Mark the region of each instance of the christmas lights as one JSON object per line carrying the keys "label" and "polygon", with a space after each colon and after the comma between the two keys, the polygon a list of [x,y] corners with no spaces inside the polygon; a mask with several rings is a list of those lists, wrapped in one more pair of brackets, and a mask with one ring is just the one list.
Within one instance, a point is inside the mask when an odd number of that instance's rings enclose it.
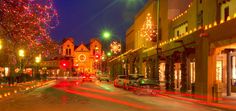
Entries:
{"label": "christmas lights", "polygon": [[113,41],[110,45],[111,51],[115,54],[119,53],[120,51],[121,53],[121,44],[119,42],[115,41]]}
{"label": "christmas lights", "polygon": [[1,0],[0,3],[0,26],[3,30],[4,31],[4,35],[0,35],[5,37],[6,39],[11,41],[11,43],[13,43],[15,47],[13,48],[19,47],[23,47],[30,52],[33,51],[36,53],[42,53],[43,57],[49,54],[49,49],[54,49],[58,48],[57,44],[50,38],[50,34],[49,33],[50,29],[54,28],[59,24],[57,11],[54,7],[53,2],[53,0]]}
{"label": "christmas lights", "polygon": [[147,41],[154,41],[157,35],[157,32],[155,26],[152,22],[152,18],[150,13],[148,13],[146,17],[146,19],[144,23],[142,28],[141,29],[141,37],[142,37],[146,38]]}

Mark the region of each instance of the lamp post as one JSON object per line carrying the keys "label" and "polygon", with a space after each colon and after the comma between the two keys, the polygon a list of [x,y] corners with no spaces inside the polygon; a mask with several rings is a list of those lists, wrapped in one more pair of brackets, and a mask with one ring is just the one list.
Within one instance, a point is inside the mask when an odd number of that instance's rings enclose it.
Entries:
{"label": "lamp post", "polygon": [[33,74],[33,79],[36,74],[38,74],[38,66],[41,61],[41,56],[40,55],[36,57],[35,56],[36,69],[35,74],[34,76]]}

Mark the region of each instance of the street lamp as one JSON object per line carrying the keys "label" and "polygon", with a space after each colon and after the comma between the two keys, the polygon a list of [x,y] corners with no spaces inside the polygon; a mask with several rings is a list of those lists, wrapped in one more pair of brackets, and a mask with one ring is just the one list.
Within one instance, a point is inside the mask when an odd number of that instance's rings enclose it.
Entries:
{"label": "street lamp", "polygon": [[102,35],[104,39],[109,39],[111,37],[111,33],[109,31],[106,31],[102,32]]}
{"label": "street lamp", "polygon": [[109,57],[112,55],[111,52],[108,52],[107,55]]}
{"label": "street lamp", "polygon": [[22,71],[22,58],[26,55],[23,53],[25,53],[23,49],[20,49],[18,52],[18,54],[20,58],[20,71]]}
{"label": "street lamp", "polygon": [[35,56],[35,61],[37,64],[41,62],[41,58],[42,57],[38,56],[36,58]]}
{"label": "street lamp", "polygon": [[18,53],[20,57],[24,57],[25,56],[24,53],[25,53],[23,49],[20,49]]}
{"label": "street lamp", "polygon": [[[35,58],[36,67],[36,71],[35,74],[39,73],[38,72],[38,66],[41,61],[41,55],[40,55],[36,57]],[[33,77],[34,77],[34,76],[33,75]]]}

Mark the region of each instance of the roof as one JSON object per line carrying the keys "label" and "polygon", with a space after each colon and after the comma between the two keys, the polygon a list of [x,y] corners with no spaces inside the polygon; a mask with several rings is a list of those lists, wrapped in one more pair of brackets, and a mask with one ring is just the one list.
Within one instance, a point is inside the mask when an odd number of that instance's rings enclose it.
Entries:
{"label": "roof", "polygon": [[68,41],[71,41],[74,45],[74,38],[70,37],[66,38],[64,38],[62,42],[63,45],[66,41],[70,40]]}

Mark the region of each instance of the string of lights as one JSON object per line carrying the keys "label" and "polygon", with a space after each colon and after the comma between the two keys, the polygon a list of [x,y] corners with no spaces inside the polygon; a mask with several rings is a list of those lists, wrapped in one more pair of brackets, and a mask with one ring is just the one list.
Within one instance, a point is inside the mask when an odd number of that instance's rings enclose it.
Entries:
{"label": "string of lights", "polygon": [[54,7],[54,5],[53,0],[1,0],[0,3],[0,26],[3,28],[6,35],[2,35],[8,37],[6,38],[16,43],[19,46],[23,46],[28,48],[29,49],[35,49],[32,51],[41,50],[45,50],[41,52],[44,54],[48,53],[47,49],[53,47],[54,47],[55,50],[57,46],[52,46],[56,44],[51,42],[53,42],[53,41],[50,36],[49,31],[57,26],[59,23],[57,10]]}
{"label": "string of lights", "polygon": [[148,41],[154,41],[155,37],[156,37],[157,33],[155,26],[152,21],[152,17],[150,13],[148,13],[146,17],[146,20],[145,20],[143,25],[141,29],[141,37],[143,37]]}

